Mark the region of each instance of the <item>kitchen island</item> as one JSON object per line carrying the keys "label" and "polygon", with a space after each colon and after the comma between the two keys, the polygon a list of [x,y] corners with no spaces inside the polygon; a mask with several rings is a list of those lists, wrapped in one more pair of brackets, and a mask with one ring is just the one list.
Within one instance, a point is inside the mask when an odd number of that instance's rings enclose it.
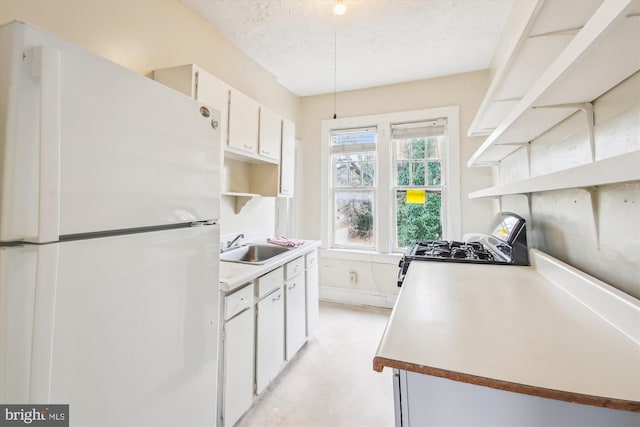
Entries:
{"label": "kitchen island", "polygon": [[395,369],[396,422],[398,426],[422,425],[640,425],[640,303],[635,299],[537,250],[531,250],[532,266],[510,266],[433,262],[412,262],[373,362],[376,372],[388,367]]}

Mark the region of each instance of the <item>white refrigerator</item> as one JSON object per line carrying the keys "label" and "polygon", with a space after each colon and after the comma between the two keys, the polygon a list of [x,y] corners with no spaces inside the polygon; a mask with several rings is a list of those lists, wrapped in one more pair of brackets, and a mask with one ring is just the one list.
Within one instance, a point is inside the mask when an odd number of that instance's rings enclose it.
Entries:
{"label": "white refrigerator", "polygon": [[214,426],[216,422],[218,339],[218,297],[220,139],[217,112],[181,94],[27,24],[15,21],[0,27],[0,404],[69,404],[70,426]]}

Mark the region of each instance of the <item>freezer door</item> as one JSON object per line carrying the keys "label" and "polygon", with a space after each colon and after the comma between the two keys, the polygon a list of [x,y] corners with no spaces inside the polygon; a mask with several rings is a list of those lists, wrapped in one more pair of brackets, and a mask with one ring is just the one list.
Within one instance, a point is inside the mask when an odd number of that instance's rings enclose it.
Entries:
{"label": "freezer door", "polygon": [[71,424],[86,426],[214,426],[216,418],[218,318],[218,226],[200,227],[36,246],[0,249],[1,324],[0,373],[2,402],[70,403]]}
{"label": "freezer door", "polygon": [[53,36],[22,23],[13,23],[0,28],[0,242],[14,241],[45,242],[57,241],[59,236],[215,219],[219,218],[220,170],[220,129],[218,112],[149,78],[133,72]]}

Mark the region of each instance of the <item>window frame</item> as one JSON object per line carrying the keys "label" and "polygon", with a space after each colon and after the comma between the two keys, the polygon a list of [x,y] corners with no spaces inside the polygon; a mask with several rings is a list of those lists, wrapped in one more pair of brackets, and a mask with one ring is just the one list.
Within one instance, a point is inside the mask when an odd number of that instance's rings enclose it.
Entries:
{"label": "window frame", "polygon": [[[320,185],[321,207],[321,237],[323,249],[340,252],[346,254],[352,253],[356,256],[360,253],[397,254],[399,250],[395,246],[395,208],[396,186],[394,180],[395,176],[391,138],[391,125],[398,123],[428,121],[444,118],[447,120],[447,140],[445,158],[447,163],[446,174],[443,178],[448,185],[446,197],[442,199],[448,208],[443,219],[443,238],[451,240],[461,239],[460,158],[459,110],[458,105],[428,109],[326,120],[321,120],[321,180]],[[376,214],[374,219],[375,241],[373,250],[341,248],[332,247],[332,236],[333,200],[328,200],[334,195],[330,188],[332,179],[331,142],[331,131],[355,128],[370,128],[377,127],[377,155],[374,211]]]}
{"label": "window frame", "polygon": [[[442,152],[439,161],[441,165],[441,177],[440,184],[428,184],[428,166],[430,159],[426,150],[424,159],[414,159],[419,160],[424,164],[424,184],[421,185],[411,182],[407,185],[402,185],[398,184],[398,171],[397,166],[399,161],[392,134],[390,140],[392,154],[390,159],[392,166],[392,184],[393,196],[390,202],[394,204],[392,212],[393,218],[391,241],[391,251],[397,253],[403,252],[405,248],[401,247],[396,244],[398,239],[398,232],[397,217],[398,207],[397,192],[409,190],[425,190],[425,197],[429,197],[429,193],[435,193],[439,192],[441,196],[441,210],[444,214],[442,221],[443,236],[446,235],[446,230],[449,224],[446,224],[449,208],[447,199],[449,191],[448,179],[449,177],[448,171],[449,167],[448,150],[449,141],[448,134],[448,121],[444,118],[440,118],[433,120],[413,123],[417,125],[425,123],[445,121],[445,126],[444,139]],[[406,161],[409,163],[409,170],[412,171],[415,160],[412,158]],[[410,180],[412,181],[414,173],[410,172]],[[430,137],[425,135],[426,138]]]}
{"label": "window frame", "polygon": [[[330,138],[329,161],[331,170],[331,174],[329,180],[329,201],[331,212],[336,213],[335,201],[338,193],[347,192],[372,192],[372,211],[375,222],[376,214],[375,208],[378,195],[377,176],[378,161],[377,148],[377,140],[378,130],[374,127],[365,127],[367,128],[331,129],[330,134]],[[367,153],[374,153],[374,179],[372,185],[361,185],[355,186],[351,185],[341,186],[337,186],[337,168],[334,162],[333,156],[343,154],[349,155],[354,154],[364,154]],[[354,143],[342,145],[332,145],[334,133],[338,134],[361,133],[374,133],[376,142],[370,143]],[[335,229],[330,227],[329,245],[335,249],[341,249],[367,251],[372,251],[376,249],[375,234],[376,229],[374,221],[374,241],[371,247],[337,243],[335,239]],[[335,225],[334,220],[331,225]]]}

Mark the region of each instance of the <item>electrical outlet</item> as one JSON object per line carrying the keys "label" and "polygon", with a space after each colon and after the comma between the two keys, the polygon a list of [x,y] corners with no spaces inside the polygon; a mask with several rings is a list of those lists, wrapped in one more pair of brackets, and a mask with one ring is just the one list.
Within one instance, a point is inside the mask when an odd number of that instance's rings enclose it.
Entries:
{"label": "electrical outlet", "polygon": [[352,272],[349,273],[349,282],[352,283],[357,283],[357,273],[352,271]]}

